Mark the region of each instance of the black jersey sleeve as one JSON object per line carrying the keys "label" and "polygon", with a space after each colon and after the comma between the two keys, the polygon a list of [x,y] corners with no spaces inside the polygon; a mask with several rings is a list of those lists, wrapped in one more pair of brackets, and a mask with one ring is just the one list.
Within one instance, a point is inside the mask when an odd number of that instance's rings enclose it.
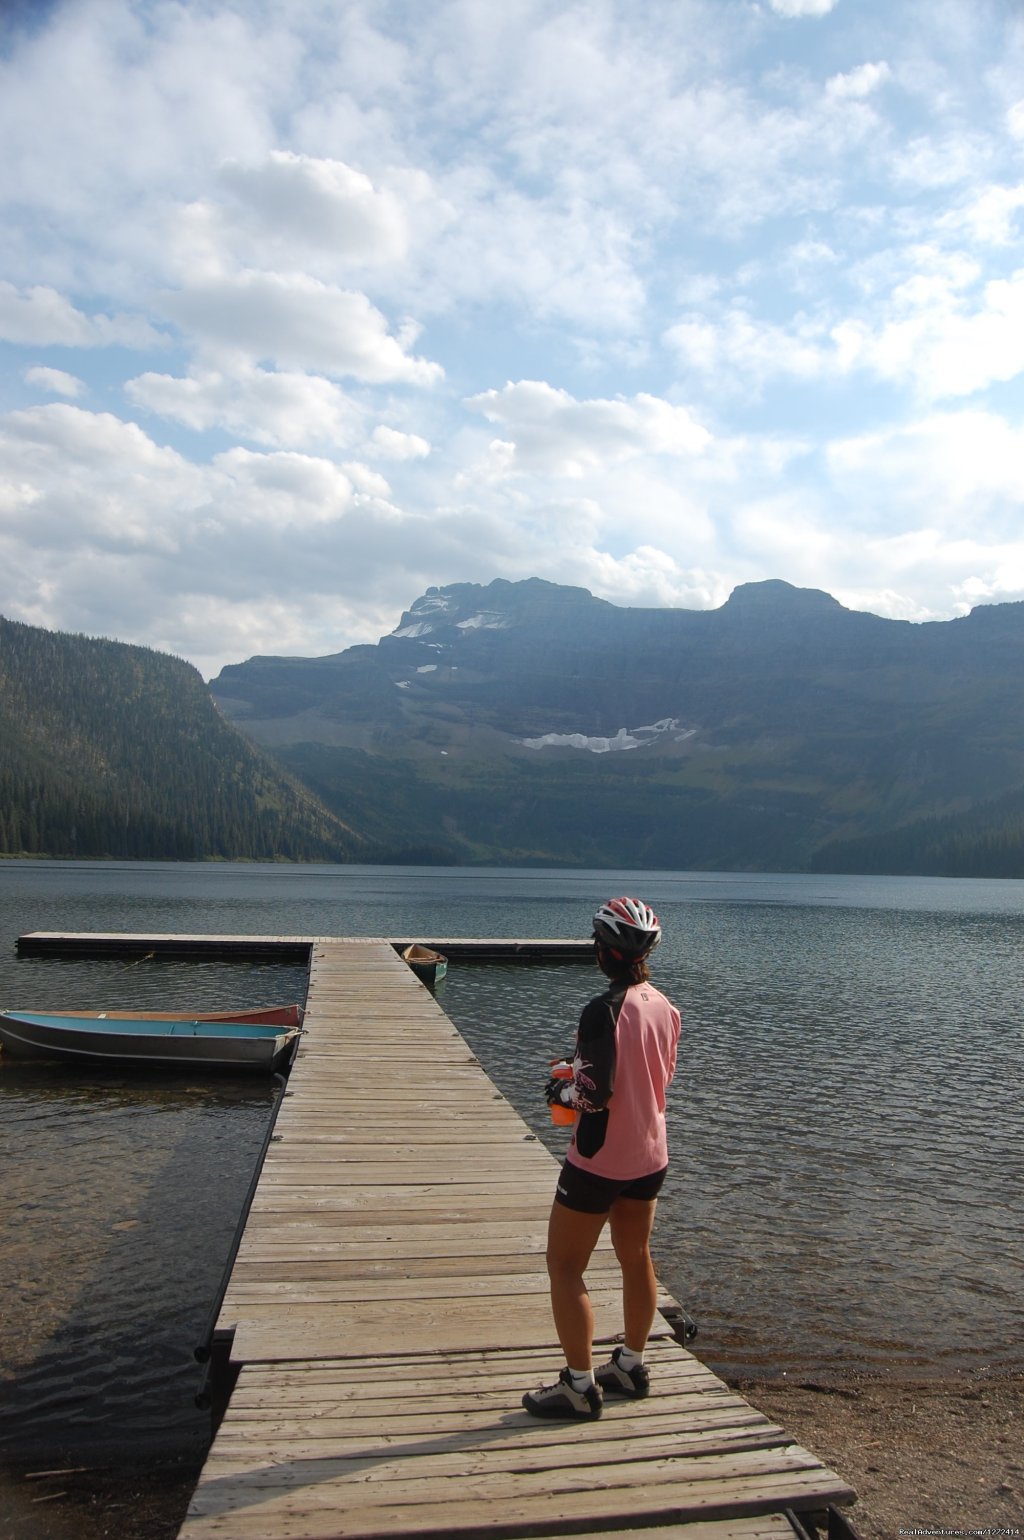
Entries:
{"label": "black jersey sleeve", "polygon": [[583,1112],[595,1113],[604,1110],[613,1093],[615,1077],[616,1053],[615,1028],[621,998],[609,991],[592,1000],[584,1007],[578,1026],[573,1078],[574,1104]]}

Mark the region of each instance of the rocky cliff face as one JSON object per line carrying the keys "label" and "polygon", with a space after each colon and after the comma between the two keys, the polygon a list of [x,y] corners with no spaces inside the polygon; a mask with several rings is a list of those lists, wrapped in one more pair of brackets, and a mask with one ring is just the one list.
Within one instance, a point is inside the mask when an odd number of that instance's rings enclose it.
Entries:
{"label": "rocky cliff face", "polygon": [[775,581],[743,585],[716,611],[621,609],[580,590],[534,580],[431,588],[404,613],[394,631],[377,643],[318,660],[258,659],[225,670],[211,688],[224,713],[308,781],[348,821],[406,846],[416,833],[448,858],[740,866],[803,866],[830,838],[859,836],[1004,794],[1024,781],[1024,604],[983,608],[960,620],[919,626],[849,611],[827,594]]}

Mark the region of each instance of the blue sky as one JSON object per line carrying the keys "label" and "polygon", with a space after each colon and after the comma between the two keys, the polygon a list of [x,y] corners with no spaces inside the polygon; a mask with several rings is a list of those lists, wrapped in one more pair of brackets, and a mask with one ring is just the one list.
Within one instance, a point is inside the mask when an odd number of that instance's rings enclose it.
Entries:
{"label": "blue sky", "polygon": [[826,590],[851,607],[911,620],[952,618],[975,604],[1024,598],[1024,255],[1024,8],[1014,0],[473,0],[61,0],[8,8],[0,25],[0,614],[30,623],[151,645],[191,659],[207,674],[256,653],[323,654],[382,635],[427,585],[533,576],[583,586],[616,604],[715,608],[737,583],[773,577]]}

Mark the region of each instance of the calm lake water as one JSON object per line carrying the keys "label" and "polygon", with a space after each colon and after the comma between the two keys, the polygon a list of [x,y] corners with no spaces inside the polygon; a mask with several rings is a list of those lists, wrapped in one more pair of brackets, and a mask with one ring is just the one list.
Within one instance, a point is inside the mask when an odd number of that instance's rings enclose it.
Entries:
{"label": "calm lake water", "polygon": [[[654,975],[683,1011],[684,1035],[669,1117],[674,1167],[659,1210],[655,1247],[664,1283],[700,1322],[699,1353],[720,1372],[823,1377],[851,1370],[890,1375],[1024,1369],[1021,1062],[1024,1055],[1024,884],[1014,882],[610,872],[0,862],[0,1003],[9,1008],[209,1008],[303,998],[305,970],[284,966],[16,959],[15,937],[30,930],[109,930],[291,934],[584,936],[597,903],[618,892],[638,892],[656,907],[666,928]],[[78,1458],[115,1442],[122,1455],[197,1450],[208,1430],[192,1399],[203,1377],[191,1354],[206,1325],[274,1101],[270,1086],[94,1073],[0,1061],[0,1137],[4,1193],[0,1225],[0,1461]],[[554,1151],[564,1148],[540,1098],[546,1060],[570,1046],[579,1006],[599,985],[588,965],[454,964],[437,995],[503,1092]]]}

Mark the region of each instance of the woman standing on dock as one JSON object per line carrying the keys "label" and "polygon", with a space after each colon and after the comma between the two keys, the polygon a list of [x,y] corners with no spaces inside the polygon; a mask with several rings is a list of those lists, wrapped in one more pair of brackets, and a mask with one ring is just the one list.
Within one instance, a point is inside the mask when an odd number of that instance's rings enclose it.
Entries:
{"label": "woman standing on dock", "polygon": [[[547,1260],[554,1322],[567,1362],[556,1383],[525,1394],[522,1404],[535,1416],[594,1419],[601,1415],[604,1391],[640,1399],[648,1394],[650,1378],[643,1356],[656,1311],[657,1287],[649,1246],[657,1199],[668,1165],[664,1096],[675,1070],[681,1016],[675,1006],[649,982],[647,958],[661,939],[661,926],[653,910],[639,899],[614,898],[598,910],[593,922],[597,964],[609,981],[608,988],[585,1006],[579,1024],[571,1080],[550,1079],[546,1099],[573,1107],[577,1114],[571,1144],[561,1171],[549,1222]],[[624,1342],[595,1373],[592,1362],[594,1317],[583,1274],[606,1221],[622,1273]]]}

